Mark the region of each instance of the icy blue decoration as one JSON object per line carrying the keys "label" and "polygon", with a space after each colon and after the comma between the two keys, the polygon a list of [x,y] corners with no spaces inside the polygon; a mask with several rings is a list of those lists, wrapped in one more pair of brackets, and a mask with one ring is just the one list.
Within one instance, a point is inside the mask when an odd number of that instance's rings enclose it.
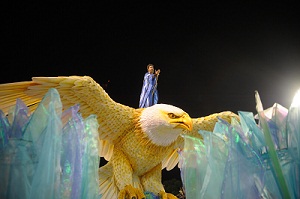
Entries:
{"label": "icy blue decoration", "polygon": [[278,177],[270,156],[268,146],[266,143],[260,121],[256,122],[252,113],[248,112],[239,112],[240,121],[233,120],[230,125],[225,121],[219,120],[216,125],[213,132],[202,131],[198,132],[202,135],[203,140],[188,136],[184,136],[185,146],[180,155],[180,161],[182,162],[181,173],[186,195],[186,198],[250,198],[284,198],[284,195],[288,195],[292,198],[300,198],[300,165],[300,128],[299,107],[292,107],[288,110],[276,103],[271,109],[266,110],[266,123],[271,136],[271,140],[276,148],[276,157],[278,157],[280,170],[282,171],[283,179],[287,187],[285,191],[289,193],[280,192],[280,185]]}
{"label": "icy blue decoration", "polygon": [[99,179],[98,175],[99,163],[100,159],[98,155],[98,124],[95,115],[91,115],[85,120],[84,139],[84,147],[83,166],[82,164],[83,170],[83,175],[81,191],[81,197],[79,198],[86,198],[95,199],[99,198],[100,193],[99,192]]}
{"label": "icy blue decoration", "polygon": [[61,194],[63,198],[80,198],[81,191],[82,171],[82,159],[84,147],[81,143],[83,136],[82,132],[84,128],[84,124],[81,121],[83,120],[79,114],[77,113],[79,109],[79,105],[75,105],[77,106],[72,107],[64,112],[61,120],[65,123],[63,128],[62,141],[62,154],[60,162],[62,170],[61,189]]}
{"label": "icy blue decoration", "polygon": [[2,111],[1,109],[0,112],[0,151],[2,151],[7,144],[8,142],[8,135],[10,130],[10,126],[8,120]]}
{"label": "icy blue decoration", "polygon": [[288,180],[290,188],[294,193],[294,197],[296,198],[300,198],[300,187],[299,189],[300,183],[300,108],[299,106],[295,107],[291,106],[289,110],[289,113],[287,119],[287,124],[288,146],[288,152],[291,157],[289,158],[293,160],[290,165],[287,165],[290,167],[289,171],[290,171]]}
{"label": "icy blue decoration", "polygon": [[42,198],[100,198],[99,192],[98,173],[99,164],[97,136],[98,124],[95,116],[91,116],[84,120],[78,112],[79,105],[74,106],[62,113],[62,106],[59,95],[56,89],[50,89],[32,115],[28,116],[28,110],[22,101],[18,100],[14,109],[10,112],[8,118],[1,113],[0,124],[1,145],[0,156],[0,181],[2,182],[0,188],[0,198],[23,198],[27,199]]}

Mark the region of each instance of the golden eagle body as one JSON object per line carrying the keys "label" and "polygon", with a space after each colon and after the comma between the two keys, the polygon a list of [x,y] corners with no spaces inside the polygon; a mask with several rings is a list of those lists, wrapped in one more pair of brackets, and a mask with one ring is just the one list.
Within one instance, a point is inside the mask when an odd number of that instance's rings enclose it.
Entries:
{"label": "golden eagle body", "polygon": [[28,106],[30,111],[34,111],[38,104],[46,93],[51,88],[56,88],[61,96],[62,105],[64,110],[76,104],[80,104],[80,112],[84,118],[92,114],[96,114],[99,125],[99,155],[109,162],[99,169],[100,190],[103,199],[119,198],[120,199],[135,197],[137,199],[145,198],[144,192],[149,191],[159,195],[164,199],[168,199],[177,198],[173,195],[165,192],[164,188],[161,182],[161,170],[165,168],[168,170],[173,169],[178,164],[178,149],[183,149],[184,139],[179,135],[187,133],[192,136],[201,137],[198,133],[200,129],[212,131],[216,122],[218,117],[226,120],[230,122],[232,117],[236,117],[236,115],[230,112],[223,112],[205,117],[191,119],[188,114],[181,109],[171,105],[159,104],[146,108],[135,109],[131,107],[123,105],[112,100],[99,84],[96,83],[91,77],[85,76],[72,76],[64,77],[33,77],[31,81],[4,84],[0,84],[0,108],[5,114],[14,105],[17,98],[19,98]]}

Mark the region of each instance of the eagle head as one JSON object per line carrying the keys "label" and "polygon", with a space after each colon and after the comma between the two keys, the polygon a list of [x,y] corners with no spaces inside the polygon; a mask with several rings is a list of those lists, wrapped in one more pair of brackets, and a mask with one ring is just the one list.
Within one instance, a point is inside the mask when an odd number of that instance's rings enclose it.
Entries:
{"label": "eagle head", "polygon": [[162,146],[167,146],[173,143],[184,130],[192,131],[192,120],[188,114],[181,109],[177,107],[171,105],[163,104],[158,104],[145,108],[142,112],[140,116],[140,124],[143,131],[154,144]]}

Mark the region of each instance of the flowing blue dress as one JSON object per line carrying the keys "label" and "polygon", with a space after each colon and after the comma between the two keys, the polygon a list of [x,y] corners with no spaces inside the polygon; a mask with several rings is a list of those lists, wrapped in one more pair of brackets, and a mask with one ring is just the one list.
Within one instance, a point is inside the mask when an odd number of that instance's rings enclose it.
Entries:
{"label": "flowing blue dress", "polygon": [[141,93],[140,98],[139,104],[139,108],[144,108],[157,104],[158,100],[157,80],[157,79],[154,74],[150,74],[148,71],[144,76],[143,84]]}

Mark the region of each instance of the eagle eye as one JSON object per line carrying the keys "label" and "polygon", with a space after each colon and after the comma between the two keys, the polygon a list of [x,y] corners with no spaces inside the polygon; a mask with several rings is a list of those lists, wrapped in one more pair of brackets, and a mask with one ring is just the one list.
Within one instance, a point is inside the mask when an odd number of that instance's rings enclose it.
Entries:
{"label": "eagle eye", "polygon": [[177,116],[173,113],[168,113],[169,118],[174,119],[179,117]]}

